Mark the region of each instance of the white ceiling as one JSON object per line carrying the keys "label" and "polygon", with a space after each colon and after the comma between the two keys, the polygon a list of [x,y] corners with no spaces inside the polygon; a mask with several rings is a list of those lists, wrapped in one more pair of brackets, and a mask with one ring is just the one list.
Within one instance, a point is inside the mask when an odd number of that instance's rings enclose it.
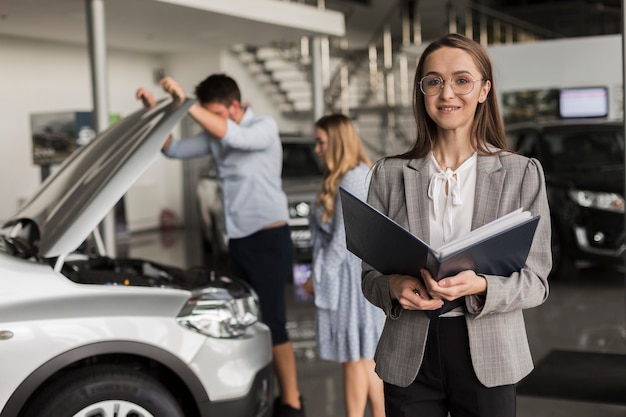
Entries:
{"label": "white ceiling", "polygon": [[[396,25],[400,24],[400,0],[324,0],[327,10],[318,10],[314,5],[316,0],[101,0],[105,10],[107,47],[146,52],[163,53],[195,50],[208,45],[227,48],[239,42],[258,46],[278,42],[297,42],[301,36],[320,32],[339,37],[338,32],[345,29],[345,38],[351,47],[362,47],[372,40],[382,36],[379,31],[382,22],[389,19]],[[86,44],[87,40],[86,4],[93,0],[0,0],[0,35],[32,38],[40,40]],[[442,0],[418,0],[423,41],[428,42],[446,33],[447,9],[449,2]],[[299,8],[304,13],[293,13],[294,8]]]}
{"label": "white ceiling", "polygon": [[[270,0],[103,0],[107,47],[158,53],[193,50],[208,44],[226,47],[236,43],[253,43],[261,45],[280,40],[297,41],[301,36],[321,32],[336,34],[343,31],[344,15],[332,10],[321,11],[312,6]],[[0,35],[83,44],[87,42],[86,0],[0,0]],[[250,20],[251,15],[273,23],[266,23]],[[305,13],[294,13],[294,9],[306,8]]]}

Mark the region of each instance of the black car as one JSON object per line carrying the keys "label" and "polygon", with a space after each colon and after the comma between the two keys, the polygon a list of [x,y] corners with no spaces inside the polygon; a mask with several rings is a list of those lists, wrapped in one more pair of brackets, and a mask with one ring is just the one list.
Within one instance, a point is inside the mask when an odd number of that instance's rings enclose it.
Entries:
{"label": "black car", "polygon": [[623,265],[625,251],[624,234],[624,130],[623,123],[601,119],[573,119],[514,124],[507,126],[507,139],[511,148],[524,155],[537,158],[542,164],[546,175],[547,192],[551,213],[553,235],[552,240],[553,262],[552,277],[568,277],[568,267],[601,264]]}

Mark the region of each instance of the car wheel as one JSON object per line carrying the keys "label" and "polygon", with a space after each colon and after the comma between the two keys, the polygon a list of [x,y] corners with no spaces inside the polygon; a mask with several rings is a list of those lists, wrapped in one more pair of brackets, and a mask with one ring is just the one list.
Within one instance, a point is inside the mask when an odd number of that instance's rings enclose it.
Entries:
{"label": "car wheel", "polygon": [[161,384],[153,378],[140,372],[117,366],[101,366],[94,368],[85,368],[70,372],[48,385],[29,405],[24,415],[26,417],[183,417],[184,413],[170,392]]}

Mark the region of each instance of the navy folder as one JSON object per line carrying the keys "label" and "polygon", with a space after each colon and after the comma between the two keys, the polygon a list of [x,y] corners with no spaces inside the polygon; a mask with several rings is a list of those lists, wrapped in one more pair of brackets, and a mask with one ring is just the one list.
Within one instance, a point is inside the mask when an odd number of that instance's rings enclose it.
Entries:
{"label": "navy folder", "polygon": [[[340,187],[340,191],[346,234],[347,249],[383,274],[402,274],[420,277],[420,269],[425,266],[436,280],[451,276],[468,269],[480,274],[507,276],[520,270],[525,264],[533,239],[540,216],[529,217],[497,233],[485,237],[444,256],[394,221],[370,205]],[[463,304],[463,297],[451,302],[446,301],[440,309],[426,312],[430,318],[434,318]]]}

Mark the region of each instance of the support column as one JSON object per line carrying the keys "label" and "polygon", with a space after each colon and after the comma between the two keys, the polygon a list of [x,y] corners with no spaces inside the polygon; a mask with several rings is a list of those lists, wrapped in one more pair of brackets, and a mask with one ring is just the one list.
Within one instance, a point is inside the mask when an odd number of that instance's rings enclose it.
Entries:
{"label": "support column", "polygon": [[311,40],[310,44],[311,70],[312,102],[312,109],[313,123],[324,115],[324,88],[322,62],[322,41],[320,36],[314,36]]}
{"label": "support column", "polygon": [[[100,132],[106,129],[109,123],[108,96],[107,80],[105,18],[104,0],[85,0],[85,5],[87,13],[87,29],[91,70],[92,91],[93,103],[93,115],[94,131]],[[107,256],[112,257],[116,257],[115,214],[113,209],[105,218],[101,225],[103,234],[104,244]]]}

